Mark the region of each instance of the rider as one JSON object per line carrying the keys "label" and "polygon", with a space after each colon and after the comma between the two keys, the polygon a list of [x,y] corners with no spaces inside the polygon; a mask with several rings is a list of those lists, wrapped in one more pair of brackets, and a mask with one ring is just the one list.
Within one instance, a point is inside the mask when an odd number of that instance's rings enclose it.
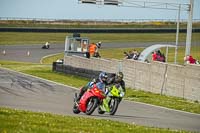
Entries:
{"label": "rider", "polygon": [[46,42],[45,44],[45,48],[48,49],[49,49],[50,45],[49,46],[49,42]]}
{"label": "rider", "polygon": [[110,78],[108,79],[107,84],[110,85],[114,85],[112,84],[116,85],[120,85],[122,88],[125,95],[126,90],[125,87],[125,83],[123,79],[124,75],[122,72],[117,72],[116,74],[112,74]]}
{"label": "rider", "polygon": [[101,58],[100,53],[99,55],[98,49],[102,48],[101,47],[101,42],[97,42],[99,43],[96,43],[96,47],[97,46],[94,53],[93,57],[100,58]]}
{"label": "rider", "polygon": [[110,100],[109,93],[110,95],[109,90],[110,92],[109,88],[113,87],[111,86],[116,86],[118,89],[121,85],[122,91],[120,93],[119,102],[121,102],[122,98],[125,94],[125,81],[124,83],[123,78],[124,76],[122,72],[116,72],[118,73],[114,73],[110,76],[109,77],[107,81],[107,88],[105,93],[107,97],[104,99],[103,98],[103,103],[102,105],[104,106],[98,106],[101,108],[99,109],[105,111],[110,112],[110,107],[109,102]]}
{"label": "rider", "polygon": [[107,78],[108,76],[106,72],[102,72],[98,75],[100,76],[96,79],[92,79],[94,80],[90,82],[81,89],[79,95],[77,99],[77,101],[79,101],[83,95],[88,89],[92,88],[95,83],[97,87],[98,88],[104,91],[105,93],[105,89]]}

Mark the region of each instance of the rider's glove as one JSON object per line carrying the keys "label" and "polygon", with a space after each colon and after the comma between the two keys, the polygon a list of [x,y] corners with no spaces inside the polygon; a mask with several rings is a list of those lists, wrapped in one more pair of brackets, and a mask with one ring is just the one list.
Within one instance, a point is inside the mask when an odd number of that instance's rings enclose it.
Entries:
{"label": "rider's glove", "polygon": [[96,83],[96,79],[95,78],[90,82]]}
{"label": "rider's glove", "polygon": [[122,97],[126,94],[123,92],[122,92],[120,93],[120,97]]}
{"label": "rider's glove", "polygon": [[109,92],[108,88],[105,88],[105,93],[107,96]]}
{"label": "rider's glove", "polygon": [[91,82],[87,85],[90,87],[93,87],[94,83],[95,82]]}

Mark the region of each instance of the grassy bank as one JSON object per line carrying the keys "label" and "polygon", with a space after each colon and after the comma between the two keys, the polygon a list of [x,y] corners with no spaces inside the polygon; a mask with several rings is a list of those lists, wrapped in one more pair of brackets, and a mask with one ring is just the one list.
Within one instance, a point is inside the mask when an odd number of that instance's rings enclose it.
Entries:
{"label": "grassy bank", "polygon": [[92,133],[96,132],[101,133],[122,133],[120,132],[126,133],[130,132],[139,133],[176,133],[186,133],[186,131],[175,131],[167,129],[153,128],[124,123],[108,120],[87,118],[81,117],[73,117],[69,116],[55,115],[47,113],[38,113],[27,111],[15,110],[7,108],[4,108],[0,107],[0,132],[3,133],[10,133],[14,132],[27,133],[45,133],[54,132],[58,133],[62,132],[79,133],[77,132],[86,133]]}
{"label": "grassy bank", "polygon": [[[72,86],[79,88],[81,86],[85,84],[90,80],[88,79],[71,75],[64,75],[66,74],[52,72],[52,70],[51,65],[30,64],[26,63],[14,62],[4,61],[0,61],[1,67],[4,67],[8,68],[25,73],[40,77],[46,79]],[[167,96],[148,92],[144,92],[144,91],[127,88],[127,93],[125,97],[125,98],[129,100],[142,102],[150,104],[157,105],[161,106],[175,109],[189,112],[198,113],[200,114],[200,105],[198,102],[192,101],[187,101],[186,99],[174,97]]]}
{"label": "grassy bank", "polygon": [[[88,37],[90,40],[90,42],[95,42],[102,41],[103,43],[110,42],[122,42],[122,46],[123,44],[123,42],[131,42],[135,43],[140,42],[175,42],[176,38],[176,34],[174,33],[161,33],[163,34],[157,33],[124,33],[120,34],[114,33],[116,34],[106,33],[95,33],[93,34],[81,34],[82,37]],[[13,32],[0,32],[0,45],[27,44],[43,44],[47,41],[49,41],[51,43],[60,44],[64,44],[64,43],[66,36],[70,35],[72,34],[66,33],[33,33]],[[200,37],[199,39],[200,33],[193,33],[192,40],[194,40],[196,42],[200,42]],[[186,34],[184,33],[180,33],[179,40],[181,42],[185,42],[186,38]]]}
{"label": "grassy bank", "polygon": [[[113,48],[111,49],[100,49],[99,51],[101,55],[102,58],[105,58],[120,59],[120,60],[124,58],[124,56],[123,52],[125,51],[127,52],[132,50],[135,49],[140,52],[145,49],[143,48]],[[59,53],[59,54],[45,58],[41,61],[45,64],[50,64],[55,61],[59,59],[63,59],[64,55],[64,53]],[[185,56],[185,47],[179,47],[178,50],[177,59],[177,63],[183,65],[184,63],[183,57]],[[191,48],[191,52],[194,58],[200,60],[200,46],[192,46]],[[168,62],[170,63],[174,63],[175,49],[173,48],[169,48],[168,55]],[[163,48],[161,50],[166,56],[166,50],[167,49]]]}

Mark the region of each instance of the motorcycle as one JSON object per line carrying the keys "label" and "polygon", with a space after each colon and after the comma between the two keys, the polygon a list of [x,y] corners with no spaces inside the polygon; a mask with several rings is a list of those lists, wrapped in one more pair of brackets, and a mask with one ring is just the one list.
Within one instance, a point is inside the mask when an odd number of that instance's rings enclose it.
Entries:
{"label": "motorcycle", "polygon": [[124,92],[121,86],[119,85],[114,85],[112,86],[108,89],[109,91],[106,98],[104,99],[103,100],[102,104],[99,106],[98,111],[99,114],[105,114],[103,113],[107,112],[111,115],[114,115],[116,112],[118,108],[118,106],[122,99],[125,93]]}
{"label": "motorcycle", "polygon": [[75,93],[74,101],[73,112],[73,113],[78,114],[81,112],[82,112],[88,115],[91,115],[98,106],[101,102],[102,104],[103,99],[106,97],[103,91],[97,88],[97,87],[94,83],[93,87],[84,93],[79,102],[77,102],[77,93]]}
{"label": "motorcycle", "polygon": [[49,49],[51,47],[49,45],[45,46],[47,45],[44,45],[40,48],[45,49]]}
{"label": "motorcycle", "polygon": [[49,42],[45,42],[47,43],[43,45],[42,48],[43,49],[49,49],[50,47]]}

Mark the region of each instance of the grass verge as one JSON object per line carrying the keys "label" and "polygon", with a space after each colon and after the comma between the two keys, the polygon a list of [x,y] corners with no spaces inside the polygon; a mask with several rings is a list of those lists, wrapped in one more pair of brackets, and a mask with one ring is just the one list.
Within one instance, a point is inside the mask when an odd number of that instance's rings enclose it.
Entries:
{"label": "grass verge", "polygon": [[38,133],[55,132],[60,133],[58,132],[63,132],[78,133],[76,132],[86,133],[95,132],[102,133],[106,132],[107,133],[121,133],[121,132],[125,133],[129,132],[140,133],[172,133],[177,132],[182,133],[186,133],[186,131],[175,131],[167,129],[145,127],[132,124],[123,123],[109,120],[100,119],[96,119],[80,117],[76,117],[59,115],[55,115],[47,113],[37,113],[28,111],[16,110],[0,107],[0,132],[5,133],[13,132],[28,133]]}
{"label": "grass verge", "polygon": [[[127,52],[132,50],[135,49],[140,52],[145,48],[111,48],[113,49],[109,48],[111,49],[100,49],[100,53],[103,58],[107,58],[120,59],[120,60],[124,58],[123,52],[125,51]],[[51,63],[59,59],[63,59],[64,55],[64,53],[60,53],[58,54],[44,58],[42,61],[42,63],[47,64],[53,64]],[[184,62],[183,58],[185,55],[185,47],[180,47],[178,48],[177,63],[180,64],[184,64]],[[191,52],[194,58],[200,60],[200,46],[192,46],[191,48]],[[173,48],[169,48],[168,55],[168,62],[170,63],[174,63],[175,49]],[[162,48],[161,51],[162,52],[166,55],[166,49],[164,48]]]}
{"label": "grass verge", "polygon": [[[40,77],[46,79],[50,80],[68,85],[79,88],[81,86],[85,84],[89,81],[89,79],[71,75],[67,75],[65,74],[52,72],[52,68],[51,65],[32,64],[16,62],[4,61],[0,61],[1,66],[25,73]],[[146,92],[139,90],[138,90],[127,88],[127,93],[125,97],[127,99],[133,101],[137,101],[154,105],[180,110],[200,114],[200,103],[186,100],[186,99],[168,96]]]}
{"label": "grass verge", "polygon": [[[135,42],[133,43],[140,42],[175,42],[176,38],[176,34],[174,33],[119,33],[96,33],[92,34],[84,33],[80,35],[83,37],[88,37],[90,40],[90,42],[95,42],[102,41],[103,43],[110,42]],[[27,44],[45,44],[46,41],[51,42],[49,43],[64,44],[64,43],[66,36],[70,35],[72,34],[66,33],[35,33],[27,32],[29,33],[23,32],[0,32],[0,45]],[[200,33],[193,33],[192,35],[192,39],[196,42],[200,42]],[[186,34],[184,33],[180,33],[179,37],[179,41],[181,42],[185,42],[186,38]]]}

